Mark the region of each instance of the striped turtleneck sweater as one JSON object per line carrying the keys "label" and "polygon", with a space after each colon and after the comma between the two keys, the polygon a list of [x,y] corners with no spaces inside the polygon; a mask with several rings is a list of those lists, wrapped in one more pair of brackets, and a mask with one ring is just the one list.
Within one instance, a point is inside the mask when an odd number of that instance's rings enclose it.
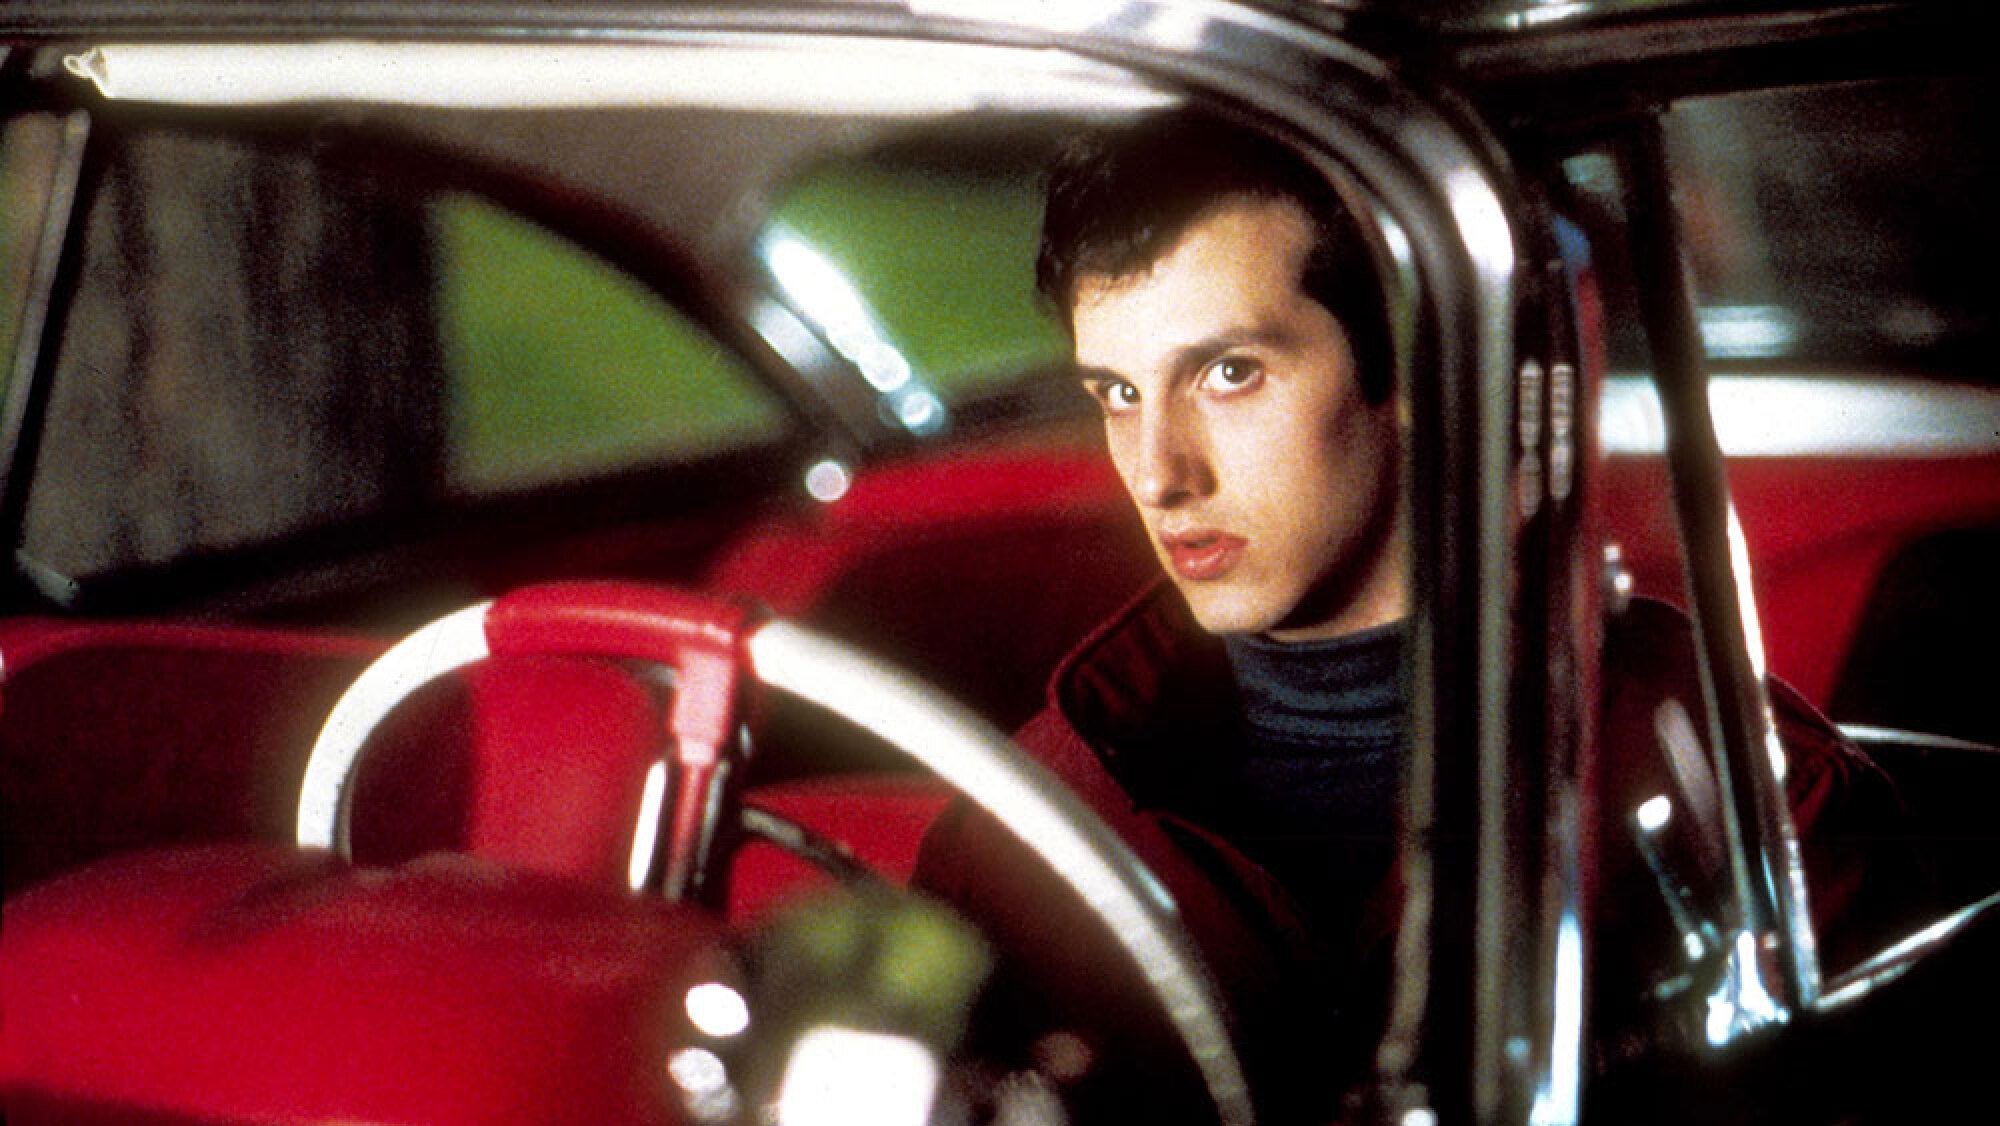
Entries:
{"label": "striped turtleneck sweater", "polygon": [[1367,899],[1387,871],[1391,860],[1405,741],[1405,693],[1402,670],[1405,627],[1399,622],[1331,640],[1289,643],[1254,635],[1232,635],[1224,640],[1243,712],[1242,740],[1230,766],[1229,809],[1223,811],[1228,835],[1280,880],[1295,897],[1322,940],[1338,943],[1358,927]]}

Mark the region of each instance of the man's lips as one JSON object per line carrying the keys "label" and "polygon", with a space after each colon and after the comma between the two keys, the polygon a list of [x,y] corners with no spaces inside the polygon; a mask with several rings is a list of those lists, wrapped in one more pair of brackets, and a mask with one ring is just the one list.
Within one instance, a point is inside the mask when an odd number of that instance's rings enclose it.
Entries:
{"label": "man's lips", "polygon": [[1173,570],[1180,578],[1191,581],[1212,581],[1226,576],[1239,562],[1247,545],[1247,538],[1213,530],[1199,530],[1189,532],[1161,535],[1161,541]]}

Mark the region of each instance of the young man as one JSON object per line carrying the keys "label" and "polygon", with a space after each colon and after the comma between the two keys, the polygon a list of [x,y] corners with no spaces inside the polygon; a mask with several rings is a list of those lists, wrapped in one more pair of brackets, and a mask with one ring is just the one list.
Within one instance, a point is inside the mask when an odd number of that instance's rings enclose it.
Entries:
{"label": "young man", "polygon": [[[1021,744],[1095,806],[1163,880],[1227,996],[1265,1118],[1312,1121],[1335,1117],[1380,1031],[1396,885],[1392,872],[1403,746],[1402,644],[1409,599],[1401,440],[1387,302],[1371,237],[1325,178],[1289,151],[1255,133],[1171,114],[1076,141],[1051,169],[1036,281],[1070,328],[1081,386],[1101,405],[1109,454],[1148,532],[1166,578],[1102,627],[1056,670],[1048,708],[1019,734]],[[1070,1027],[1085,1043],[1113,1044],[1144,1018],[1119,1007],[1137,991],[1073,904],[1050,902],[1048,877],[985,819],[954,808],[928,838],[918,880],[980,921],[1031,991],[1055,998],[1046,1010],[1015,1009],[1014,1020]],[[1664,700],[1698,700],[1684,621],[1650,604],[1613,626],[1605,660],[1607,756],[1629,762],[1634,794],[1661,793],[1653,719]],[[1828,736],[1793,696],[1779,694],[1780,723],[1792,755],[1788,783],[1799,820],[1861,825],[1891,796],[1866,762]],[[1840,917],[1863,899],[1848,831],[1805,850],[1820,919]],[[1665,923],[1650,884],[1620,886],[1642,941],[1625,943],[1632,972],[1678,937]],[[1138,1087],[1164,1115],[1189,1095],[1151,1074]],[[1607,884],[1644,869],[1608,859]],[[1130,1075],[1101,1089],[1108,1098],[1131,1099]],[[1605,981],[1628,969],[1615,954],[1599,960]]]}

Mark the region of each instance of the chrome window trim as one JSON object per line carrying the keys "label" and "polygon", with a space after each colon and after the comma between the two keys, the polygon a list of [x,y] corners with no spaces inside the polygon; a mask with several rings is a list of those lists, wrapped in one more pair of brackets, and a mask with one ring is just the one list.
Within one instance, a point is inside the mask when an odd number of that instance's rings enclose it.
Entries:
{"label": "chrome window trim", "polygon": [[[184,42],[104,42],[65,56],[63,66],[106,100],[207,107],[261,107],[340,102],[450,109],[555,109],[699,106],[710,109],[869,118],[920,118],[986,110],[1024,114],[1066,108],[1134,111],[1159,105],[1164,97],[1111,68],[1061,53],[973,43],[919,43],[890,38],[829,39],[794,35],[765,40],[730,37],[710,42],[621,43],[578,40],[515,43],[321,37],[261,45],[207,40]],[[795,83],[771,84],[767,75],[778,66],[795,68]]]}
{"label": "chrome window trim", "polygon": [[1922,731],[1855,723],[1840,723],[1839,729],[1843,735],[1866,747],[1877,746],[1898,746],[1988,755],[2000,755],[2000,745]]}
{"label": "chrome window trim", "polygon": [[[74,109],[61,117],[57,160],[42,211],[13,352],[0,384],[0,526],[17,546],[40,445],[40,422],[57,359],[46,347],[50,320],[62,316],[54,301],[67,256],[73,255],[82,238],[82,224],[76,212],[86,172],[86,150],[90,134],[89,115]],[[22,556],[16,563],[16,570],[27,570],[32,581],[31,561]]]}

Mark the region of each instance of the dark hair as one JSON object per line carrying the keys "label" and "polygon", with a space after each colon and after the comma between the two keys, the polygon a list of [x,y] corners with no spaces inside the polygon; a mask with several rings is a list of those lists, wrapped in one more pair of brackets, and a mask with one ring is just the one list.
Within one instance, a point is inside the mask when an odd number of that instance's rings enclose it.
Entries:
{"label": "dark hair", "polygon": [[1287,146],[1254,130],[1183,110],[1076,134],[1060,147],[1046,172],[1044,216],[1036,263],[1036,289],[1068,319],[1079,281],[1088,274],[1125,278],[1149,269],[1196,222],[1227,201],[1245,199],[1293,202],[1313,221],[1314,236],[1300,280],[1301,290],[1333,316],[1346,333],[1364,396],[1378,403],[1388,394],[1394,367],[1388,308],[1379,273],[1379,257],[1360,220],[1325,175]]}

